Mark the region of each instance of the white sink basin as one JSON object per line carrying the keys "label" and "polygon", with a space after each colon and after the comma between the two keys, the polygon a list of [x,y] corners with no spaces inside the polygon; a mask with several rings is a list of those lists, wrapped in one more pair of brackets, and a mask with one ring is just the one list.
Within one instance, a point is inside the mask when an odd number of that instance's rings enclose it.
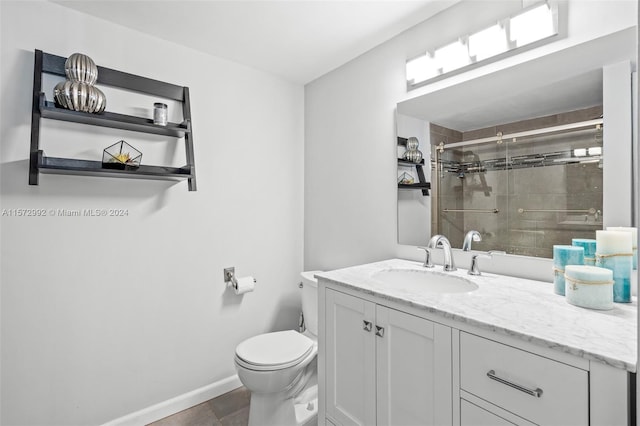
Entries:
{"label": "white sink basin", "polygon": [[401,269],[389,269],[374,273],[372,278],[386,284],[391,285],[397,288],[403,288],[411,291],[429,293],[461,293],[470,292],[475,290],[479,287],[470,280],[462,277],[445,273],[427,270]]}

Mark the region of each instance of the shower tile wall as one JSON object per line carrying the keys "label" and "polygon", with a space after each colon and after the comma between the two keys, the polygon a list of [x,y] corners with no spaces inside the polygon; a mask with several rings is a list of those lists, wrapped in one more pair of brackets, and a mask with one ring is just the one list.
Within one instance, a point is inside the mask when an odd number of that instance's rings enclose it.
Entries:
{"label": "shower tile wall", "polygon": [[[474,248],[480,250],[501,249],[513,254],[552,258],[552,245],[557,244],[570,244],[572,238],[595,238],[595,229],[602,229],[602,218],[591,215],[551,212],[519,212],[518,209],[579,210],[590,208],[602,211],[602,170],[597,163],[523,168],[467,174],[462,179],[454,173],[437,173],[434,169],[432,182],[439,182],[437,198],[434,208],[432,229],[449,237],[453,245],[460,248],[465,231],[476,229],[482,233],[484,241],[474,244]],[[597,118],[602,115],[602,108],[598,106],[581,110],[464,132],[448,129],[438,125],[431,124],[431,141],[434,146],[443,141],[447,143],[493,136],[500,130],[505,134]],[[445,151],[444,158],[456,161],[468,161],[473,158],[470,154],[477,154],[481,160],[508,157],[553,151],[555,141],[545,142],[506,141],[501,144],[486,144],[465,148],[465,152],[454,150]],[[442,208],[471,209],[498,209],[500,213],[442,213]],[[563,142],[563,149],[584,146],[584,140]]]}
{"label": "shower tile wall", "polygon": [[[460,247],[464,236],[464,215],[460,213],[442,213],[442,209],[446,208],[453,209],[463,209],[462,183],[452,173],[441,173],[438,164],[434,164],[432,159],[431,181],[434,186],[432,193],[432,235],[439,233],[445,235],[455,247]],[[435,147],[442,142],[446,144],[462,141],[463,133],[431,123],[430,127],[431,159],[441,158],[441,154],[436,156]],[[448,160],[460,162],[462,152],[449,150],[442,155]]]}

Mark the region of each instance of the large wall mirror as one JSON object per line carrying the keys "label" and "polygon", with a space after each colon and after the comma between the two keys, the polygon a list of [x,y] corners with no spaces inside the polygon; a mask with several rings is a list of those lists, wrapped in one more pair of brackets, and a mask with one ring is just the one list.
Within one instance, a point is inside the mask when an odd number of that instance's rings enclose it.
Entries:
{"label": "large wall mirror", "polygon": [[[411,98],[397,104],[398,208],[398,239],[400,244],[425,245],[433,234],[444,234],[454,247],[461,248],[466,231],[478,230],[483,240],[472,245],[474,250],[503,250],[510,254],[551,258],[553,244],[571,244],[571,238],[595,238],[595,231],[606,226],[630,226],[633,220],[632,99],[632,74],[635,69],[636,42],[635,29],[629,29],[453,86]],[[422,156],[413,153],[416,143]]]}

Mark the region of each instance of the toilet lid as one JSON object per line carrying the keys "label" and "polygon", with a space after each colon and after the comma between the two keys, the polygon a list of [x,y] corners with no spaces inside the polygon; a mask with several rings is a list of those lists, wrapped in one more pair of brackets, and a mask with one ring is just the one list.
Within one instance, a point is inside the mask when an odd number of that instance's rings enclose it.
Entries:
{"label": "toilet lid", "polygon": [[246,363],[259,369],[266,367],[276,367],[285,368],[297,364],[311,352],[313,348],[313,341],[302,334],[291,330],[268,333],[255,336],[244,341],[237,346],[236,351],[237,357]]}

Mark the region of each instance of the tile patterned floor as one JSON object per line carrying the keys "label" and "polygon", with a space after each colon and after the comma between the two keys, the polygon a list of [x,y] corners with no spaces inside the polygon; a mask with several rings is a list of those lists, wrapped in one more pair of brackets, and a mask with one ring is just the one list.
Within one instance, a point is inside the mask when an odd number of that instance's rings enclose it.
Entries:
{"label": "tile patterned floor", "polygon": [[245,388],[241,387],[225,394],[150,424],[149,426],[246,426],[248,423],[250,396],[250,392]]}

